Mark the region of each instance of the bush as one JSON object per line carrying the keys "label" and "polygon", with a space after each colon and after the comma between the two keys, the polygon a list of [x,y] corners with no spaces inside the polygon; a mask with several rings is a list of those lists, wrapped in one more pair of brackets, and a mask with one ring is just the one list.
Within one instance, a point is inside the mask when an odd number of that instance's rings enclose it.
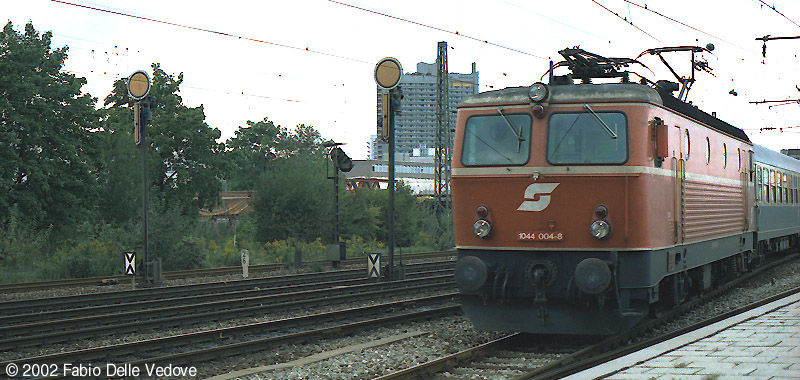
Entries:
{"label": "bush", "polygon": [[184,236],[175,244],[168,255],[162,256],[162,263],[164,270],[184,270],[200,268],[203,264],[203,260],[205,256],[202,250],[202,239],[190,236]]}
{"label": "bush", "polygon": [[[9,274],[11,274],[20,270],[28,271],[37,264],[46,260],[46,247],[50,238],[50,230],[36,231],[30,226],[21,221],[17,216],[16,208],[13,208],[10,216],[6,223],[0,223],[1,226],[5,225],[5,228],[0,228],[0,267],[7,269]],[[2,281],[8,280],[4,275]]]}
{"label": "bush", "polygon": [[124,251],[113,242],[101,241],[95,238],[72,247],[67,247],[57,250],[52,260],[44,268],[56,278],[77,278],[103,276],[122,274],[124,270]]}
{"label": "bush", "polygon": [[376,253],[380,252],[383,253],[387,252],[386,246],[383,242],[375,241],[366,241],[359,236],[349,239],[345,242],[347,249],[347,257],[366,257],[368,253]]}
{"label": "bush", "polygon": [[203,261],[203,267],[208,268],[231,267],[241,265],[240,252],[235,251],[233,245],[233,238],[231,237],[223,242],[221,246],[217,244],[217,242],[213,240],[206,241],[205,249],[205,257]]}
{"label": "bush", "polygon": [[251,250],[251,264],[283,263],[287,266],[294,266],[295,254],[298,250],[304,262],[322,260],[326,257],[326,247],[319,238],[312,242],[306,242],[293,239],[287,240],[278,240],[264,244],[264,251],[258,251],[255,256]]}
{"label": "bush", "polygon": [[330,182],[326,179],[325,168],[325,161],[318,157],[294,157],[276,160],[259,182],[258,192],[253,206],[255,211],[255,231],[259,241],[268,242],[295,237],[309,242],[321,236],[329,236],[332,226],[332,190]]}
{"label": "bush", "polygon": [[201,245],[192,233],[196,228],[198,222],[196,214],[187,214],[179,207],[168,207],[164,201],[154,200],[151,204],[148,225],[148,259],[153,260],[157,258],[161,258],[164,271],[171,271],[197,268],[201,266],[204,255],[200,250]]}

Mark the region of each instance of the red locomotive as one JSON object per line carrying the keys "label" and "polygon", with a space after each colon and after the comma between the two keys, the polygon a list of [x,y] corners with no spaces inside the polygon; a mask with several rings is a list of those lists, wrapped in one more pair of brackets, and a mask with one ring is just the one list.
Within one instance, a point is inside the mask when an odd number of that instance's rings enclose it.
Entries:
{"label": "red locomotive", "polygon": [[[575,48],[560,51],[572,74],[551,78],[550,82],[477,94],[459,105],[451,180],[458,261],[456,273],[464,311],[478,329],[551,334],[605,335],[627,329],[652,312],[681,303],[692,293],[700,293],[740,274],[759,262],[767,251],[797,245],[800,223],[797,194],[800,161],[754,146],[744,132],[683,101],[692,81],[681,78],[681,84],[664,81],[631,83],[628,72],[620,70],[636,60],[605,58]],[[652,55],[677,50],[694,54],[706,49],[694,47],[649,50]],[[591,84],[597,78],[617,83]]]}

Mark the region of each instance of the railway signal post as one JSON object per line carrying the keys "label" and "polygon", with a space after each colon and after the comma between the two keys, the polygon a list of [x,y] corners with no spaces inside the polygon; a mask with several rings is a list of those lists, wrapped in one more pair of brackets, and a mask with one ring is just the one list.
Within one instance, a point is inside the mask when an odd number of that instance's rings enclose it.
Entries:
{"label": "railway signal post", "polygon": [[128,93],[129,97],[135,101],[134,106],[134,139],[136,144],[141,146],[142,156],[142,204],[143,208],[142,215],[142,235],[143,267],[142,274],[144,279],[143,284],[147,286],[153,285],[153,279],[149,274],[148,248],[147,237],[148,226],[147,217],[148,201],[147,194],[148,190],[147,181],[147,154],[146,127],[151,118],[150,107],[150,98],[148,98],[151,82],[148,74],[142,70],[137,70],[128,79],[127,83]]}
{"label": "railway signal post", "polygon": [[339,235],[339,171],[348,172],[352,170],[353,166],[352,160],[340,147],[341,143],[330,142],[324,145],[331,148],[329,155],[334,167],[334,172],[333,177],[327,177],[334,180],[334,214],[333,237],[333,244],[328,246],[328,255],[334,268],[338,266],[339,261],[346,259],[346,251],[343,242],[340,242]]}
{"label": "railway signal post", "polygon": [[381,124],[381,136],[388,138],[388,190],[389,200],[387,221],[388,237],[388,249],[389,261],[386,276],[389,280],[394,280],[394,202],[395,180],[395,146],[394,113],[398,111],[402,97],[402,93],[398,87],[402,74],[402,66],[396,58],[387,57],[379,61],[375,66],[374,75],[376,83],[384,92],[382,106],[383,120]]}

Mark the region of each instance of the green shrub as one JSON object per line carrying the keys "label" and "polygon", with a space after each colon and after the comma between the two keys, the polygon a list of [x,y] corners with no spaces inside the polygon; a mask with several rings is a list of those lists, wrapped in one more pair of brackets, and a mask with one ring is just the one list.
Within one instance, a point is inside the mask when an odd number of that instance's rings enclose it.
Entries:
{"label": "green shrub", "polygon": [[233,246],[233,238],[231,237],[223,242],[223,245],[219,246],[215,240],[207,240],[205,247],[205,257],[202,265],[207,268],[213,268],[237,266],[241,265],[241,260],[240,253],[235,250]]}
{"label": "green shrub", "polygon": [[77,278],[103,276],[108,276],[122,273],[124,269],[124,253],[117,245],[112,242],[104,242],[96,239],[92,239],[72,247],[67,247],[57,250],[49,265],[46,265],[46,271],[59,278]]}
{"label": "green shrub", "polygon": [[175,244],[168,255],[163,255],[162,259],[162,263],[164,270],[184,270],[200,268],[203,264],[203,260],[205,256],[202,250],[202,238],[188,236],[184,236]]}

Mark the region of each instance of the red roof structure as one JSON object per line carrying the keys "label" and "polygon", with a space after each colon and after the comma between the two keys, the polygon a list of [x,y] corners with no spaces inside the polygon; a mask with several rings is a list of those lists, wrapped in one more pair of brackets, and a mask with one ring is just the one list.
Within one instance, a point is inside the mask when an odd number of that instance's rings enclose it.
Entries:
{"label": "red roof structure", "polygon": [[252,211],[253,207],[252,203],[255,197],[255,191],[224,191],[220,193],[221,203],[212,210],[200,210],[199,215],[202,217],[207,217],[213,220],[226,219],[236,219],[240,214]]}

